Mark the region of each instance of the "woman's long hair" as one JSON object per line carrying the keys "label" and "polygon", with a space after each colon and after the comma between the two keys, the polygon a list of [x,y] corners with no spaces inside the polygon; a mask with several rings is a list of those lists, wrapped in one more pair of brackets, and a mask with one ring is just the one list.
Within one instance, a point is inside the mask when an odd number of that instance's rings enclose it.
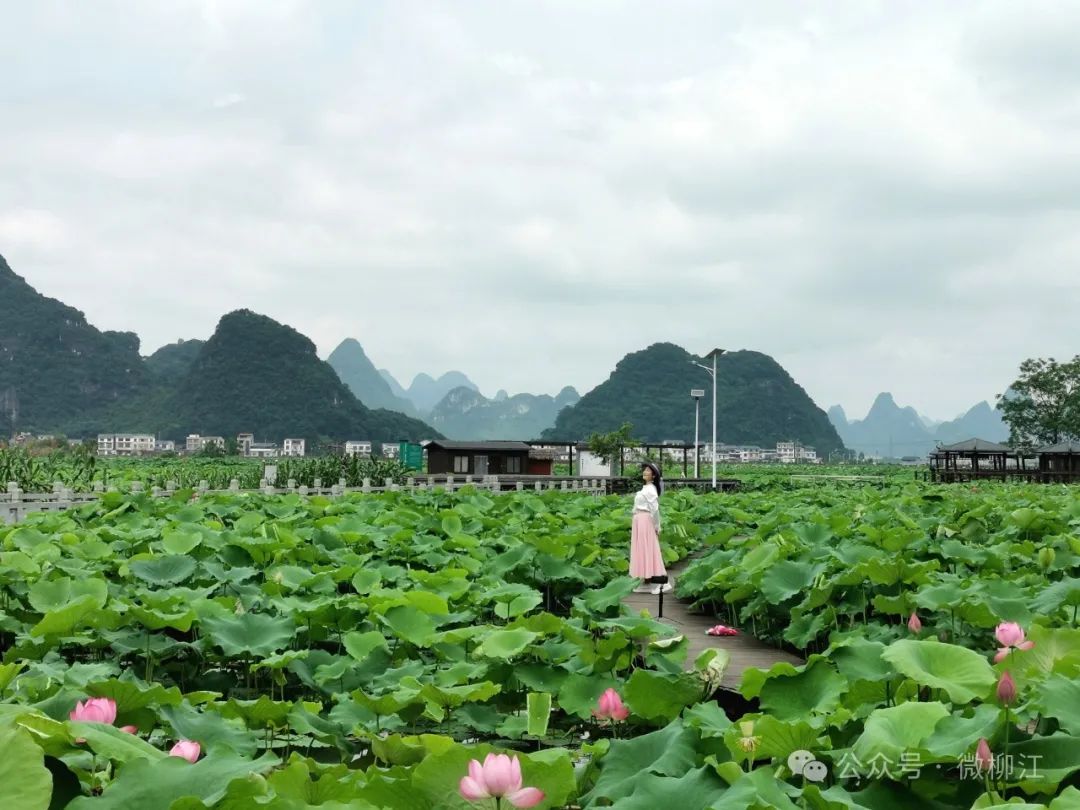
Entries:
{"label": "woman's long hair", "polygon": [[650,462],[642,464],[642,470],[646,469],[646,468],[651,470],[653,477],[652,483],[656,486],[658,496],[662,495],[663,489],[663,485],[660,470],[656,465]]}

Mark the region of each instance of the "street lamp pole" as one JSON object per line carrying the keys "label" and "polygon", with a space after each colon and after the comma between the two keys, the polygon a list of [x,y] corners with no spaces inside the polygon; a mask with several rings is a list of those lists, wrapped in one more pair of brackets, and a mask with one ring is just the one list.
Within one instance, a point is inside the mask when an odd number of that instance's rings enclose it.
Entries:
{"label": "street lamp pole", "polygon": [[717,438],[716,434],[717,420],[717,358],[726,352],[722,349],[716,348],[704,356],[712,359],[712,367],[691,361],[711,374],[713,386],[712,407],[712,445],[711,449],[712,471],[711,481],[713,490],[716,490],[716,454]]}
{"label": "street lamp pole", "polygon": [[694,446],[695,453],[694,462],[694,479],[699,478],[699,413],[700,399],[705,393],[703,389],[692,389],[690,393],[695,402],[695,423]]}

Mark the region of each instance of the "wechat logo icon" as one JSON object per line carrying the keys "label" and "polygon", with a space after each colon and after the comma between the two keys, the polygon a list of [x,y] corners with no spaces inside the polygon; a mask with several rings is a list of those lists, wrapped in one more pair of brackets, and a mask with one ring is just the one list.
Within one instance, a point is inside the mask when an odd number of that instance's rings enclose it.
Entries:
{"label": "wechat logo icon", "polygon": [[802,776],[810,782],[823,782],[828,774],[828,767],[816,758],[810,751],[800,749],[792,752],[787,761],[787,765],[793,774]]}

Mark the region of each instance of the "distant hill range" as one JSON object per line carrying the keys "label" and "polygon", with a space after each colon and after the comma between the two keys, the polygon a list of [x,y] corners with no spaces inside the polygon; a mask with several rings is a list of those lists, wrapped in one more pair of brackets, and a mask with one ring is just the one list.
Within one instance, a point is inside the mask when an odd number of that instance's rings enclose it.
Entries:
{"label": "distant hill range", "polygon": [[511,396],[501,390],[494,399],[488,399],[474,389],[462,386],[451,390],[434,408],[430,415],[430,423],[451,439],[485,440],[490,439],[530,440],[539,438],[543,431],[553,426],[560,411],[578,402],[580,398],[575,388],[566,387],[556,396],[525,394]]}
{"label": "distant hill range", "polygon": [[936,423],[920,415],[911,407],[900,407],[890,393],[881,393],[877,397],[866,417],[861,420],[849,421],[841,406],[835,405],[828,410],[829,418],[849,449],[870,456],[897,458],[908,456],[923,457],[940,444],[949,444],[972,438],[980,438],[996,442],[1004,442],[1009,436],[1008,426],[1002,421],[1000,413],[985,401],[978,403],[961,416],[951,421]]}
{"label": "distant hill range", "polygon": [[369,408],[357,399],[328,364],[318,358],[313,342],[292,328],[245,309],[224,316],[209,341],[184,341],[161,348],[146,359],[139,355],[139,337],[130,333],[101,332],[89,324],[81,312],[38,293],[0,257],[0,435],[20,430],[60,433],[79,438],[110,431],[151,432],[163,438],[181,439],[189,433],[229,436],[246,431],[273,440],[289,437],[307,438],[311,447],[323,440],[368,439],[378,441],[435,438],[442,434],[422,422],[393,411]]}
{"label": "distant hill range", "polygon": [[357,398],[369,407],[390,409],[412,416],[420,416],[417,408],[409,398],[395,393],[391,385],[375,367],[358,341],[352,338],[347,338],[326,358],[329,364]]}
{"label": "distant hill range", "polygon": [[[711,379],[708,373],[691,363],[706,361],[671,343],[659,343],[624,357],[606,381],[583,396],[577,404],[561,411],[553,427],[542,437],[560,440],[582,440],[592,433],[617,430],[624,421],[632,424],[635,438],[656,442],[671,440],[692,443],[694,434],[694,404],[688,392],[695,387],[707,390],[701,405],[701,442],[711,441]],[[733,351],[718,360],[718,441],[722,443],[773,447],[778,441],[795,440],[814,448],[822,458],[844,446],[841,439],[825,413],[774,359],[757,351]]]}

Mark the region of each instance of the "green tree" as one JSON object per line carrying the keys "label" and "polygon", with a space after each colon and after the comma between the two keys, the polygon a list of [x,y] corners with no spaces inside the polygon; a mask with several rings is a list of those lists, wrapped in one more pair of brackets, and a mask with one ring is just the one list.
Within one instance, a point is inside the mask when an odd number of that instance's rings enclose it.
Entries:
{"label": "green tree", "polygon": [[587,440],[587,444],[589,451],[598,457],[604,464],[609,464],[618,459],[623,448],[636,447],[640,443],[631,437],[633,425],[625,421],[619,429],[606,434],[592,433]]}
{"label": "green tree", "polygon": [[1010,443],[1016,446],[1029,447],[1053,444],[1070,439],[1080,438],[1080,354],[1061,364],[1053,358],[1028,359],[1021,364],[1019,378],[1012,384],[1010,391],[998,397],[998,407],[1001,411],[1003,420],[1010,426]]}

